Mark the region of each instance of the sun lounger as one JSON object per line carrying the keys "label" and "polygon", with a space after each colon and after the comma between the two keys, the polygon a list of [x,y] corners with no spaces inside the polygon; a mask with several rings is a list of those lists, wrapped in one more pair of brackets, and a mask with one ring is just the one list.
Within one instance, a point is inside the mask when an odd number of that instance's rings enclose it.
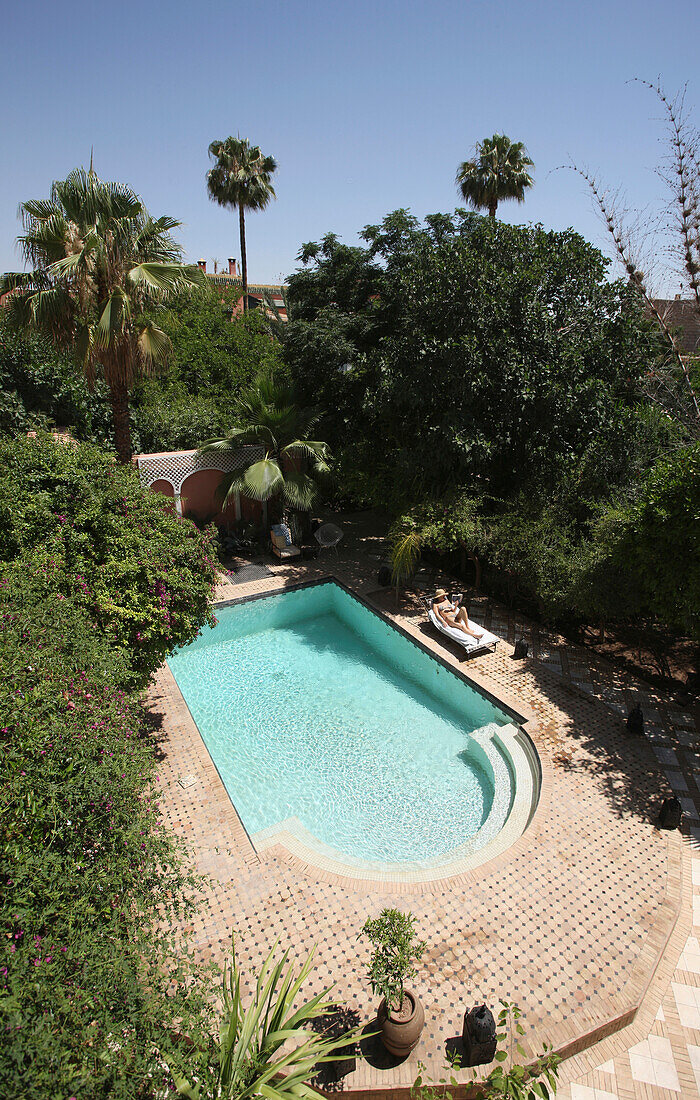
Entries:
{"label": "sun lounger", "polygon": [[477,639],[470,636],[458,628],[446,625],[434,612],[432,606],[435,597],[431,597],[424,600],[429,619],[435,628],[447,637],[464,647],[467,655],[471,657],[495,649],[500,640],[496,635],[484,630],[478,625],[469,620],[469,627],[481,633],[481,637]]}

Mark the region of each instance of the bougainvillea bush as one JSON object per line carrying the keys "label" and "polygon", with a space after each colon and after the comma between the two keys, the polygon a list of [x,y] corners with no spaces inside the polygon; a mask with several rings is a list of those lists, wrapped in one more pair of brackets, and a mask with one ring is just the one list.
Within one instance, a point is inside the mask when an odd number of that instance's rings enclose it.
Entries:
{"label": "bougainvillea bush", "polygon": [[212,537],[174,515],[167,497],[142,489],[135,469],[117,464],[110,455],[89,444],[64,443],[45,433],[36,438],[16,439],[0,443],[0,560],[13,561],[22,556],[30,568],[40,570],[58,597],[72,598],[87,614],[105,643],[122,654],[127,682],[143,685],[174,647],[189,643],[210,618],[209,606],[217,573]]}
{"label": "bougainvillea bush", "polygon": [[172,935],[196,902],[196,885],[159,817],[157,748],[139,694],[153,672],[172,649],[191,640],[211,617],[210,601],[216,574],[210,538],[171,513],[166,499],[141,488],[135,470],[119,466],[98,448],[43,436],[0,443],[0,944],[0,1095],[36,1098],[150,1097],[167,1093],[168,1066],[184,1062],[201,1081],[206,1070],[192,1069],[193,1051],[207,1052],[209,985],[192,961],[186,944]]}
{"label": "bougainvillea bush", "polygon": [[0,1095],[29,1099],[164,1096],[164,1061],[192,1063],[180,1035],[187,1034],[199,1048],[205,1044],[208,988],[199,971],[195,979],[186,946],[171,939],[170,928],[184,917],[197,898],[176,845],[159,820],[159,779],[156,756],[136,695],[122,690],[129,669],[123,652],[107,647],[77,595],[59,596],[55,580],[22,564],[0,567],[0,721],[0,877],[0,1029],[2,1036]]}

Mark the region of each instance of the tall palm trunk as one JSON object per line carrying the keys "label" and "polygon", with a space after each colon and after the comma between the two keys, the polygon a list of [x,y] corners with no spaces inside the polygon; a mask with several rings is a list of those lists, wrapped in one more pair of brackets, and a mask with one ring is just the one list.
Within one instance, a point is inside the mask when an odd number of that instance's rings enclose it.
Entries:
{"label": "tall palm trunk", "polygon": [[247,262],[245,238],[245,218],[243,205],[239,203],[240,242],[241,249],[242,284],[243,288],[243,307],[244,313],[247,309],[248,284],[247,281]]}
{"label": "tall palm trunk", "polygon": [[120,462],[127,463],[131,461],[132,455],[129,415],[129,401],[128,388],[122,380],[110,380],[109,385],[114,432],[115,445]]}
{"label": "tall palm trunk", "polygon": [[495,219],[498,202],[498,199],[492,199],[489,203],[488,210],[490,218]]}

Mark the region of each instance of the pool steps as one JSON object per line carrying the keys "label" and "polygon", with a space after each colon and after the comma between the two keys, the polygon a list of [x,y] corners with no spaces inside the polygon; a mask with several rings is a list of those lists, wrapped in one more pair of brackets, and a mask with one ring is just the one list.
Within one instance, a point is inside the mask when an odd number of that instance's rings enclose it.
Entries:
{"label": "pool steps", "polygon": [[[370,880],[413,883],[433,881],[472,871],[506,850],[524,833],[533,817],[539,799],[541,774],[538,756],[530,739],[522,728],[513,724],[501,725],[490,723],[468,735],[482,746],[494,770],[494,779],[503,768],[511,772],[511,799],[499,828],[498,807],[494,806],[478,832],[465,844],[429,861],[410,861],[395,863],[365,860],[348,856],[321,842],[294,815],[250,835],[251,842],[259,854],[279,845],[292,856],[307,864],[337,875]],[[484,836],[495,830],[495,834],[484,843]]]}

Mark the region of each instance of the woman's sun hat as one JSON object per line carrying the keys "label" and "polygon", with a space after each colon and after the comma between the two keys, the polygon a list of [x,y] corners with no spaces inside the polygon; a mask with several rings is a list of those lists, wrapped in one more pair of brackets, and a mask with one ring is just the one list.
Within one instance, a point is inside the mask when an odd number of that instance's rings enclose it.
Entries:
{"label": "woman's sun hat", "polygon": [[435,597],[438,598],[445,598],[447,595],[446,591],[442,587],[435,592]]}

